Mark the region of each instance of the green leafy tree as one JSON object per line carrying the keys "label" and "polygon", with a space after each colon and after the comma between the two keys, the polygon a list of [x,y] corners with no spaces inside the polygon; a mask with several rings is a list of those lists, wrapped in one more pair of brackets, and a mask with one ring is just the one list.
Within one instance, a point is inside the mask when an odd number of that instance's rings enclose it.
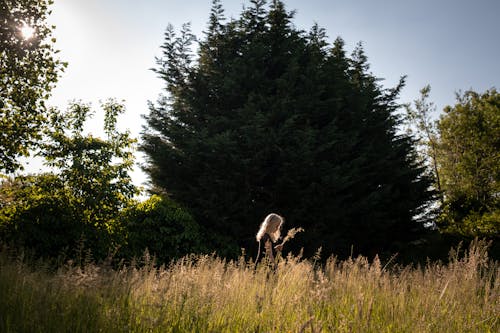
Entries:
{"label": "green leafy tree", "polygon": [[482,94],[470,91],[457,95],[457,104],[452,107],[448,106],[444,110],[444,114],[439,121],[438,127],[440,136],[438,162],[445,199],[445,208],[441,221],[441,229],[470,237],[479,236],[493,236],[498,237],[500,228],[500,94],[494,88]]}
{"label": "green leafy tree", "polygon": [[102,103],[105,138],[96,137],[90,134],[85,135],[84,125],[93,112],[89,105],[73,102],[65,113],[55,109],[51,110],[50,125],[46,128],[44,141],[39,155],[45,157],[47,165],[55,169],[55,174],[15,178],[10,186],[8,181],[1,188],[2,207],[0,211],[5,239],[19,245],[34,248],[38,255],[53,256],[66,249],[72,251],[77,243],[83,241],[84,248],[91,249],[96,259],[107,255],[109,250],[123,243],[123,232],[119,220],[120,212],[130,204],[137,191],[131,180],[129,173],[133,166],[133,150],[136,140],[131,138],[129,132],[119,132],[116,126],[118,116],[124,112],[124,105],[112,100]]}
{"label": "green leafy tree", "polygon": [[[0,0],[0,172],[12,172],[20,168],[19,157],[29,155],[29,150],[40,137],[43,124],[46,120],[47,112],[45,103],[58,79],[59,72],[67,65],[54,57],[57,51],[54,49],[55,39],[50,35],[54,27],[47,24],[47,17],[50,13],[49,8],[53,1],[49,0]],[[23,35],[23,28],[28,28],[33,30],[33,36]]]}
{"label": "green leafy tree", "polygon": [[84,126],[87,119],[92,116],[93,112],[89,105],[78,103],[71,104],[66,112],[60,112],[53,110],[50,120],[50,126],[46,132],[48,140],[42,146],[40,155],[45,157],[47,165],[59,171],[61,177],[72,191],[74,196],[80,200],[85,218],[95,224],[108,228],[112,226],[106,225],[112,221],[120,209],[126,206],[129,201],[137,191],[131,180],[129,173],[133,167],[134,158],[133,151],[135,139],[131,138],[129,132],[119,132],[116,125],[118,115],[122,114],[125,110],[123,105],[113,100],[109,100],[101,105],[104,112],[104,126],[105,138],[96,137],[91,134],[84,135]]}
{"label": "green leafy tree", "polygon": [[120,242],[117,238],[122,231],[117,219],[121,210],[126,207],[137,192],[136,188],[133,184],[129,173],[133,167],[134,158],[133,153],[136,140],[130,137],[130,133],[117,131],[117,117],[125,111],[124,105],[113,100],[109,100],[101,104],[104,114],[104,138],[96,137],[91,134],[85,134],[85,121],[93,115],[93,111],[88,104],[76,103],[71,103],[66,112],[51,110],[50,124],[45,131],[46,139],[41,148],[40,155],[44,157],[48,166],[54,168],[73,198],[77,209],[77,215],[82,224],[91,226],[93,233],[85,235],[88,247],[94,250],[96,257],[105,255],[109,248]]}
{"label": "green leafy tree", "polygon": [[269,6],[263,0],[255,0],[237,19],[226,22],[219,1],[214,2],[205,38],[200,42],[196,59],[189,48],[195,39],[186,25],[177,36],[172,27],[167,28],[162,57],[158,59],[157,73],[165,81],[167,93],[151,105],[141,147],[147,157],[146,171],[150,176],[155,191],[165,191],[193,213],[195,218],[210,234],[212,247],[224,254],[238,252],[240,247],[255,249],[255,233],[261,220],[272,211],[287,217],[287,226],[303,226],[306,231],[297,241],[312,253],[321,245],[326,253],[349,254],[352,245],[359,251],[366,253],[397,250],[404,244],[416,238],[423,225],[416,217],[422,215],[431,196],[429,179],[424,173],[424,167],[417,159],[411,138],[398,132],[400,120],[395,114],[399,106],[396,101],[404,80],[394,89],[383,89],[370,71],[362,46],[358,46],[350,57],[345,54],[343,41],[339,38],[329,47],[324,29],[314,26],[308,34],[295,28],[292,22],[293,14],[285,10],[283,2],[274,0]]}
{"label": "green leafy tree", "polygon": [[437,126],[437,122],[432,119],[436,109],[433,102],[428,101],[428,99],[432,88],[428,85],[420,90],[420,98],[414,101],[414,108],[410,105],[405,105],[408,124],[410,125],[410,133],[415,136],[419,147],[419,151],[422,155],[424,162],[428,164],[435,181],[435,186],[441,206],[444,205],[444,201],[438,165],[438,145],[439,135]]}

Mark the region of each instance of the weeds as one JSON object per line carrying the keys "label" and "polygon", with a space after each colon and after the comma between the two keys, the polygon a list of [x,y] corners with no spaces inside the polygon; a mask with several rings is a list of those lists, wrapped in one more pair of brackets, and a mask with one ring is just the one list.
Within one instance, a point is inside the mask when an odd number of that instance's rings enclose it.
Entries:
{"label": "weeds", "polygon": [[55,271],[44,268],[43,262],[30,266],[23,260],[13,260],[5,253],[0,254],[0,332],[7,332],[441,332],[496,332],[500,330],[500,273],[498,263],[488,260],[485,242],[475,241],[461,256],[458,251],[451,253],[449,264],[429,263],[424,267],[384,267],[376,257],[371,263],[364,256],[340,262],[332,256],[324,265],[294,257],[280,258],[277,269],[273,270],[263,263],[255,269],[253,263],[243,260],[229,261],[213,256],[187,256],[164,267],[156,267],[148,257],[141,263],[113,269],[109,266],[92,264],[76,265],[69,263]]}

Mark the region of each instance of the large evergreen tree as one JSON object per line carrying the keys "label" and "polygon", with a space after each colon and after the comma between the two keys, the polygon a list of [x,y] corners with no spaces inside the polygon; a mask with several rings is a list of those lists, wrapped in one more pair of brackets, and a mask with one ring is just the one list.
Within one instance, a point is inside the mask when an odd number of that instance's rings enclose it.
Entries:
{"label": "large evergreen tree", "polygon": [[310,253],[321,246],[328,253],[347,254],[353,245],[355,251],[367,253],[398,249],[397,245],[414,239],[422,223],[418,223],[431,196],[428,190],[430,181],[417,161],[411,139],[397,131],[399,121],[395,113],[398,107],[396,100],[404,80],[395,89],[383,89],[371,73],[362,47],[358,46],[350,57],[346,55],[342,39],[338,38],[331,48],[322,29],[315,25],[308,34],[292,25],[293,13],[286,11],[281,1],[274,1],[268,6],[264,0],[253,0],[250,8],[244,10],[238,19],[225,21],[219,1],[214,0],[206,37],[200,43],[197,57],[193,60],[189,45],[195,40],[186,25],[177,37],[171,25],[167,30],[163,47],[163,57],[159,59],[156,71],[166,84],[165,93],[150,109],[141,147],[147,156],[146,169],[156,190],[165,191],[175,199],[190,208],[199,223],[212,233],[214,249],[254,248],[254,235],[259,223],[266,214],[272,211],[286,216],[288,227],[302,225],[306,230],[300,243]]}

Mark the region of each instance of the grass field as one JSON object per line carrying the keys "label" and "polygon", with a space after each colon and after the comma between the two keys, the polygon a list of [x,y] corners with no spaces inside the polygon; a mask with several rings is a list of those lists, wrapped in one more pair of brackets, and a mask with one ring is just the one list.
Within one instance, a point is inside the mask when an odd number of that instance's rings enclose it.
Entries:
{"label": "grass field", "polygon": [[432,263],[420,268],[389,265],[384,268],[378,260],[369,262],[363,256],[340,262],[333,258],[322,264],[291,257],[281,259],[276,272],[261,264],[255,270],[252,263],[244,260],[228,261],[212,256],[188,256],[165,267],[155,267],[150,260],[143,264],[113,269],[105,265],[76,265],[69,263],[55,271],[41,263],[28,265],[25,260],[9,258],[6,253],[0,254],[0,332],[288,332],[500,332],[500,272],[498,263],[488,260],[484,243],[476,242],[460,256],[451,254],[449,264]]}

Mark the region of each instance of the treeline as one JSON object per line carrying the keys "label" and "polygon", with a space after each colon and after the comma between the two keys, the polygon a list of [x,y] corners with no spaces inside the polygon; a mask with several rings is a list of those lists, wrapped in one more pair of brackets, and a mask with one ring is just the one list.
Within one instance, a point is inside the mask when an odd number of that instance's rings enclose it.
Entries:
{"label": "treeline", "polygon": [[[5,178],[0,188],[0,238],[3,243],[33,249],[39,256],[76,255],[82,249],[89,249],[96,260],[111,255],[127,259],[141,255],[146,248],[162,262],[190,253],[213,252],[229,257],[239,255],[242,248],[253,255],[257,225],[270,211],[286,216],[285,228],[301,227],[305,229],[288,250],[314,254],[320,247],[325,257],[333,253],[341,257],[358,254],[388,256],[398,252],[403,261],[445,256],[451,244],[476,237],[498,240],[500,225],[500,157],[500,95],[494,88],[483,93],[469,91],[458,95],[456,106],[447,107],[437,122],[431,121],[432,105],[428,100],[430,88],[423,88],[421,98],[405,108],[397,100],[406,78],[402,77],[397,87],[385,88],[371,72],[361,44],[349,56],[340,37],[330,44],[323,29],[315,25],[307,33],[293,26],[293,13],[286,10],[282,1],[253,0],[237,19],[226,20],[220,1],[214,0],[204,38],[198,41],[186,23],[178,33],[169,25],[155,71],[165,84],[165,91],[151,107],[139,143],[116,129],[116,119],[124,110],[123,105],[113,100],[103,103],[105,138],[83,135],[84,122],[93,111],[83,103],[72,103],[65,112],[47,108],[44,103],[65,64],[54,58],[55,54],[49,31],[33,40],[23,40],[14,28],[2,30],[2,60],[9,69],[2,72],[2,169],[5,173],[19,170],[18,158],[34,147],[54,171],[46,174]],[[146,154],[144,169],[150,178],[149,199],[140,203],[133,198],[137,191],[129,176],[137,147]],[[19,23],[25,14],[36,15],[43,23],[50,1],[39,1],[23,5],[10,1],[1,11],[10,22]],[[23,116],[27,112],[36,115],[37,122]]]}

